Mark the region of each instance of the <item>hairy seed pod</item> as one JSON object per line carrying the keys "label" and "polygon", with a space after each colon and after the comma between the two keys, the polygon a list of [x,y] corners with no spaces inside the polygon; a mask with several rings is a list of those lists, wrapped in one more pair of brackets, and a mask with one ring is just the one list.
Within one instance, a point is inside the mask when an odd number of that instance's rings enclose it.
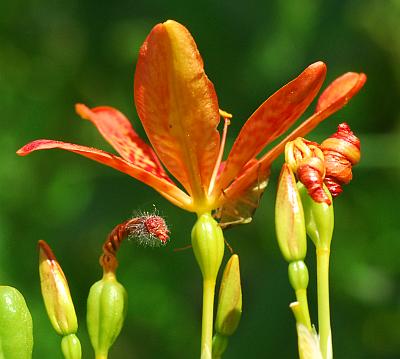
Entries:
{"label": "hairy seed pod", "polygon": [[337,197],[342,191],[342,185],[350,182],[352,178],[352,167],[360,161],[360,141],[354,134],[346,123],[343,123],[338,126],[337,132],[324,141],[322,143],[320,147],[323,152],[325,161],[326,173],[324,181],[333,197]]}
{"label": "hairy seed pod", "polygon": [[285,148],[285,157],[286,161],[300,182],[304,184],[309,194],[315,202],[322,203],[331,204],[331,201],[328,195],[325,191],[323,187],[325,172],[324,156],[318,144],[298,137],[297,139],[288,143]]}

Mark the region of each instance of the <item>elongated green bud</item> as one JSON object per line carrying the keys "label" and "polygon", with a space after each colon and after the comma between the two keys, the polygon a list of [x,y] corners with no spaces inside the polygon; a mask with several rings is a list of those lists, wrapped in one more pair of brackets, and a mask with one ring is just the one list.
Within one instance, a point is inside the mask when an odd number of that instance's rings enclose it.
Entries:
{"label": "elongated green bud", "polygon": [[275,219],[276,233],[279,246],[284,257],[289,262],[305,259],[307,249],[305,224],[304,217],[303,208],[297,187],[295,178],[289,166],[284,164],[281,171],[277,193],[275,211]]}
{"label": "elongated green bud", "polygon": [[222,230],[209,212],[199,216],[191,232],[193,250],[197,261],[200,267],[204,280],[211,280],[215,281],[222,261],[224,250],[224,239]]}
{"label": "elongated green bud", "polygon": [[123,286],[117,281],[114,273],[108,271],[99,282],[94,283],[90,290],[87,305],[87,323],[90,339],[97,358],[107,358],[108,352],[110,348],[118,336],[122,328],[126,314],[127,306],[127,293]]}
{"label": "elongated green bud", "polygon": [[65,335],[76,333],[78,327],[77,318],[66,278],[56,258],[50,248],[45,241],[41,240],[38,242],[39,248],[39,270],[42,294],[47,313],[53,327],[57,333],[64,336]]}
{"label": "elongated green bud", "polygon": [[215,330],[219,333],[225,336],[229,336],[233,334],[237,328],[239,324],[242,312],[242,296],[240,276],[239,257],[234,253],[229,260],[226,266],[222,277],[219,295],[218,306],[215,324]]}
{"label": "elongated green bud", "polygon": [[[298,185],[299,191],[303,205],[307,234],[313,241],[317,248],[330,248],[334,225],[334,215],[333,204],[329,205],[325,203],[316,203],[309,195],[305,187],[300,182]],[[325,188],[326,191],[330,197],[329,191]]]}
{"label": "elongated green bud", "polygon": [[308,271],[307,267],[303,261],[299,260],[300,261],[291,262],[288,267],[289,280],[291,285],[295,291],[301,289],[306,289],[308,285],[309,281],[309,278]]}
{"label": "elongated green bud", "polygon": [[33,341],[32,322],[32,318],[23,296],[17,289],[7,286],[0,286],[0,359],[30,359],[32,356]]}
{"label": "elongated green bud", "polygon": [[81,346],[80,342],[76,335],[74,334],[70,334],[68,335],[63,337],[61,343],[62,352],[64,356],[65,359],[80,359],[82,355]]}
{"label": "elongated green bud", "polygon": [[217,359],[221,358],[227,347],[228,346],[229,338],[219,333],[216,333],[213,338],[212,347],[212,357],[213,359]]}

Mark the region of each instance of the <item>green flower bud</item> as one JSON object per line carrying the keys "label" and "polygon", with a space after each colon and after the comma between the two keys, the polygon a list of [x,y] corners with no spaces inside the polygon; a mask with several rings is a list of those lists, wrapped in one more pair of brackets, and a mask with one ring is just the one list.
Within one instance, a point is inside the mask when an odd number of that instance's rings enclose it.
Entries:
{"label": "green flower bud", "polygon": [[77,318],[66,278],[56,258],[50,248],[45,241],[41,240],[38,242],[39,246],[39,270],[42,294],[47,313],[53,327],[57,333],[64,336],[65,335],[76,333],[78,327]]}
{"label": "green flower bud", "polygon": [[109,350],[121,331],[126,314],[127,306],[127,293],[123,286],[117,281],[114,273],[108,271],[99,282],[94,283],[90,290],[87,305],[87,323],[90,339],[97,358],[106,358]]}
{"label": "green flower bud", "polygon": [[212,358],[214,359],[218,359],[222,357],[222,355],[225,351],[228,345],[229,338],[228,337],[218,333],[216,333],[213,338],[212,347]]}
{"label": "green flower bud", "polygon": [[32,318],[23,296],[17,289],[7,286],[0,286],[0,358],[5,359],[30,359],[32,356],[33,341],[32,322]]}
{"label": "green flower bud", "polygon": [[74,334],[70,334],[68,335],[63,337],[61,343],[62,352],[65,358],[66,359],[81,359],[81,355],[82,355],[80,342],[76,335]]}
{"label": "green flower bud", "polygon": [[199,216],[192,230],[191,236],[192,238],[192,245],[195,256],[203,275],[204,280],[210,280],[215,281],[222,261],[224,250],[224,239],[222,230],[218,224],[211,215],[210,213],[206,213]]}
{"label": "green flower bud", "polygon": [[[309,195],[306,188],[299,182],[298,187],[303,206],[307,233],[314,243],[317,248],[324,248],[329,249],[332,237],[334,225],[334,215],[333,204],[329,205],[325,203],[316,203]],[[325,191],[330,195],[329,191],[325,187]]]}
{"label": "green flower bud", "polygon": [[218,333],[228,337],[233,334],[237,328],[239,324],[242,312],[242,297],[240,275],[239,258],[236,254],[231,256],[226,266],[222,277],[219,295],[218,306],[215,324],[215,328]]}
{"label": "green flower bud", "polygon": [[284,164],[281,171],[277,193],[275,211],[275,219],[276,233],[279,246],[284,257],[289,262],[305,259],[307,249],[305,223],[304,218],[303,208],[298,191],[294,175],[288,165]]}
{"label": "green flower bud", "polygon": [[291,262],[288,267],[289,279],[291,285],[295,291],[301,289],[306,289],[308,285],[309,279],[308,271],[307,267],[303,261],[299,260],[300,261]]}

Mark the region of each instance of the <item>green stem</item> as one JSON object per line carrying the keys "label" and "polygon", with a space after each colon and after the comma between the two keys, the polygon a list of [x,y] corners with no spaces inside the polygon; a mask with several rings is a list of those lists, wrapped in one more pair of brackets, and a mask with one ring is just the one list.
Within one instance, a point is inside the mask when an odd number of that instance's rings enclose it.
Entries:
{"label": "green stem", "polygon": [[302,314],[302,318],[304,322],[303,324],[306,325],[309,330],[311,330],[312,326],[311,325],[311,321],[309,311],[307,296],[307,290],[305,289],[299,289],[295,291],[296,295],[297,302],[298,302],[303,315]]}
{"label": "green stem", "polygon": [[329,290],[329,263],[330,249],[325,247],[323,248],[317,248],[316,252],[317,258],[317,280],[318,302],[318,320],[320,343],[321,352],[324,359],[330,359],[332,351],[332,344],[330,320]]}
{"label": "green stem", "polygon": [[205,279],[207,280],[203,280],[203,299],[202,322],[202,329],[201,352],[201,359],[212,359],[212,345],[213,323],[214,294],[215,290],[215,280]]}
{"label": "green stem", "polygon": [[108,359],[108,354],[97,354],[95,357],[95,359]]}

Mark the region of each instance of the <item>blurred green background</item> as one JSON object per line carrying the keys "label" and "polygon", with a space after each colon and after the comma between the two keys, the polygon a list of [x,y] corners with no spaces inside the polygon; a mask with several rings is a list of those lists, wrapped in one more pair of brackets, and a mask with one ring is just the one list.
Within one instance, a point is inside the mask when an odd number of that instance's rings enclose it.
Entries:
{"label": "blurred green background", "polygon": [[[151,210],[154,205],[166,217],[172,231],[169,247],[158,249],[137,248],[133,243],[125,243],[120,253],[119,279],[129,291],[129,312],[123,332],[111,352],[111,358],[195,358],[199,356],[201,297],[200,275],[191,250],[173,252],[177,248],[188,245],[194,217],[174,207],[149,188],[125,175],[70,153],[60,151],[40,152],[25,158],[16,157],[15,151],[28,141],[39,138],[59,139],[112,151],[89,122],[81,121],[73,111],[76,102],[117,107],[129,117],[139,133],[144,134],[133,105],[132,91],[133,73],[139,47],[147,34],[156,23],[172,18],[186,25],[194,36],[204,60],[207,73],[215,85],[221,107],[234,114],[229,140],[230,144],[242,124],[261,102],[314,61],[323,60],[328,64],[327,83],[346,71],[364,72],[369,76],[365,88],[341,111],[322,124],[309,138],[318,141],[334,132],[339,121],[347,121],[362,140],[362,162],[354,169],[354,180],[335,203],[336,226],[332,251],[331,288],[334,350],[337,358],[400,358],[400,266],[399,177],[400,0],[325,1],[319,0],[291,1],[134,1],[101,1],[1,0],[0,5],[0,106],[1,110],[0,157],[0,282],[19,288],[24,293],[34,319],[35,341],[34,358],[61,358],[58,338],[47,319],[40,294],[37,266],[37,240],[44,239],[52,246],[67,275],[80,319],[79,335],[82,341],[85,359],[92,356],[85,325],[85,303],[89,286],[101,276],[98,260],[102,243],[110,230],[138,210]],[[273,206],[281,158],[274,165],[269,185],[252,224],[226,231],[226,238],[241,258],[244,299],[244,314],[238,331],[231,341],[225,358],[293,358],[297,357],[294,321],[287,305],[295,298],[287,282],[287,266],[281,257],[274,237]],[[309,295],[315,319],[315,283],[311,281]],[[307,262],[314,275],[314,254],[311,246]]]}

